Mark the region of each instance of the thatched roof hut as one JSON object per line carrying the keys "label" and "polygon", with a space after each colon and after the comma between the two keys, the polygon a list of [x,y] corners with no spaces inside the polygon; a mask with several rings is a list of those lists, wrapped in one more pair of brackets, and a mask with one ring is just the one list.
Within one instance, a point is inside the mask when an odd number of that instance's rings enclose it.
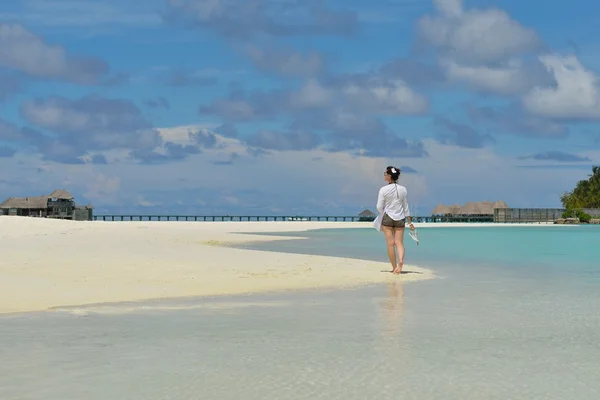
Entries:
{"label": "thatched roof hut", "polygon": [[25,198],[10,197],[0,204],[0,209],[44,209],[48,208],[48,199],[67,200],[69,201],[74,199],[74,196],[64,189],[58,189],[53,191],[50,195],[35,196],[23,197]]}
{"label": "thatched roof hut", "polygon": [[43,209],[47,208],[48,196],[32,196],[25,198],[15,198],[11,197],[4,201],[0,206],[1,209],[8,209],[12,208],[23,209]]}
{"label": "thatched roof hut", "polygon": [[500,200],[495,202],[484,201],[482,202],[472,202],[466,203],[463,207],[457,204],[449,206],[438,204],[431,213],[431,215],[494,215],[494,209],[505,209],[510,208],[504,201]]}
{"label": "thatched roof hut", "polygon": [[455,212],[455,214],[460,215],[494,215],[494,208],[509,208],[507,204],[502,201],[492,202],[486,201],[481,202],[470,202],[465,204],[465,205]]}
{"label": "thatched roof hut", "polygon": [[374,217],[377,215],[371,211],[367,209],[364,209],[359,215],[359,217]]}
{"label": "thatched roof hut", "polygon": [[498,201],[497,201],[493,204],[493,208],[496,209],[506,209],[510,208],[504,201],[500,200]]}
{"label": "thatched roof hut", "polygon": [[461,207],[460,205],[456,204],[448,206],[440,203],[434,209],[431,213],[431,215],[448,215],[455,214]]}
{"label": "thatched roof hut", "polygon": [[440,203],[432,210],[431,215],[445,215],[451,213],[448,211],[450,211],[449,207]]}
{"label": "thatched roof hut", "polygon": [[456,212],[462,207],[458,204],[456,204],[448,206],[451,214],[456,214]]}
{"label": "thatched roof hut", "polygon": [[476,215],[481,214],[481,208],[479,203],[477,202],[468,202],[455,212],[455,214],[460,215]]}
{"label": "thatched roof hut", "polygon": [[57,189],[52,192],[48,197],[49,198],[61,200],[73,200],[74,196],[72,195],[67,191],[63,189]]}

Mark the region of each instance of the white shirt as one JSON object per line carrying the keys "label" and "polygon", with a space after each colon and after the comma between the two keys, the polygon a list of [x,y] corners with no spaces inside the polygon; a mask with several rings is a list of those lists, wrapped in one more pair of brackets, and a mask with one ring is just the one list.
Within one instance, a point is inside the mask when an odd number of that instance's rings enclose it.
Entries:
{"label": "white shirt", "polygon": [[403,186],[396,184],[389,184],[382,187],[379,191],[377,203],[377,210],[382,217],[385,212],[391,218],[396,221],[398,221],[410,216],[410,212],[407,200],[407,189]]}

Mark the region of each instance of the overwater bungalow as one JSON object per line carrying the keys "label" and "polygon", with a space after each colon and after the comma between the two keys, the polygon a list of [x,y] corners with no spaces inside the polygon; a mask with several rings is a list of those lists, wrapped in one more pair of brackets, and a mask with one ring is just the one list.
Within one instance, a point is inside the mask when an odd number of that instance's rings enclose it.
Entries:
{"label": "overwater bungalow", "polygon": [[367,209],[366,209],[360,213],[359,216],[359,221],[374,221],[376,217],[376,214],[373,212]]}
{"label": "overwater bungalow", "polygon": [[74,199],[74,196],[64,189],[58,189],[47,195],[26,197],[22,198],[10,197],[0,204],[0,215],[22,216],[79,220],[92,220],[93,216],[93,208],[91,205],[83,206],[77,206]]}
{"label": "overwater bungalow", "polygon": [[508,205],[504,202],[502,200],[494,202],[485,201],[481,202],[469,202],[462,206],[458,205],[447,206],[442,204],[438,204],[431,213],[432,216],[494,216],[494,209],[509,209]]}

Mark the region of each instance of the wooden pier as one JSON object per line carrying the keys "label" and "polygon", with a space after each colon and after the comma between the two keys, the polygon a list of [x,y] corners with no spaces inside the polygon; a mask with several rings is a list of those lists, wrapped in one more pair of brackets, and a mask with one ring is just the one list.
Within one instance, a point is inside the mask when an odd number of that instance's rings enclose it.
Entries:
{"label": "wooden pier", "polygon": [[[316,221],[321,222],[325,221],[338,222],[370,222],[373,220],[358,216],[215,216],[183,215],[127,215],[94,215],[92,220],[99,221],[167,221],[218,222],[249,221]],[[475,216],[437,217],[427,216],[425,217],[412,217],[412,220],[417,223],[447,222],[464,223],[472,223],[493,222],[493,216]]]}
{"label": "wooden pier", "polygon": [[355,216],[312,216],[308,217],[298,216],[215,216],[183,215],[96,215],[93,220],[112,221],[184,221],[205,222],[209,221],[213,222],[250,221],[321,221],[354,222],[358,221],[362,218]]}

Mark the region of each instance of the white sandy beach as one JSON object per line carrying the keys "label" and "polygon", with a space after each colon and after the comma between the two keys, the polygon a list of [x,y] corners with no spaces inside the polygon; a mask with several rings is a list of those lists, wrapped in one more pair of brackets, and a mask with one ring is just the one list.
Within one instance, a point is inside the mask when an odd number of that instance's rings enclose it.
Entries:
{"label": "white sandy beach", "polygon": [[428,270],[406,264],[405,269],[422,272],[418,274],[395,275],[383,272],[390,269],[387,263],[319,256],[289,254],[227,248],[224,244],[282,239],[277,237],[240,234],[236,232],[267,232],[304,231],[310,229],[371,227],[371,223],[301,222],[101,222],[77,222],[34,218],[1,216],[0,221],[2,256],[0,263],[0,313],[39,311],[55,307],[182,297],[226,295],[305,289],[348,287],[394,280],[411,281],[433,278],[435,274]]}

